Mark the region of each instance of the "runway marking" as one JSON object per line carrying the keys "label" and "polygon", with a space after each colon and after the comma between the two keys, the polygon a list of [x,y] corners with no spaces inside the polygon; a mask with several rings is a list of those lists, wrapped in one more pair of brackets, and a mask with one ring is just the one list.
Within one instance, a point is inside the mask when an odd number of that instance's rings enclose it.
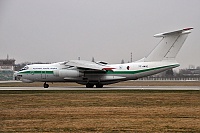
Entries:
{"label": "runway marking", "polygon": [[200,86],[113,86],[115,87],[111,86],[107,86],[103,88],[87,88],[80,86],[81,87],[73,86],[67,86],[65,87],[51,87],[47,88],[39,87],[0,87],[0,90],[200,90]]}

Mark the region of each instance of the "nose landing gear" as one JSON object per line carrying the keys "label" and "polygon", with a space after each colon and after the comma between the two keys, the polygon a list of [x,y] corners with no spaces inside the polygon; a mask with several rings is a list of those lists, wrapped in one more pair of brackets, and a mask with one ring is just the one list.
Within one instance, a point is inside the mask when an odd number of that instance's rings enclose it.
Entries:
{"label": "nose landing gear", "polygon": [[43,86],[44,88],[48,88],[49,86],[50,85],[45,82]]}

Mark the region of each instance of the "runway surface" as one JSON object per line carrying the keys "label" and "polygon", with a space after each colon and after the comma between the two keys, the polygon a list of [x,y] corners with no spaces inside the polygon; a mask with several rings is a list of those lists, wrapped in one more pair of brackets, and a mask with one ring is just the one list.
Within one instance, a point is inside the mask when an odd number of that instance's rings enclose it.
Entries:
{"label": "runway surface", "polygon": [[79,87],[75,86],[68,86],[66,87],[51,87],[47,88],[39,87],[0,87],[0,90],[200,90],[200,86],[118,86],[116,87],[117,86],[112,87],[114,86],[106,86],[102,88],[86,88],[83,86]]}

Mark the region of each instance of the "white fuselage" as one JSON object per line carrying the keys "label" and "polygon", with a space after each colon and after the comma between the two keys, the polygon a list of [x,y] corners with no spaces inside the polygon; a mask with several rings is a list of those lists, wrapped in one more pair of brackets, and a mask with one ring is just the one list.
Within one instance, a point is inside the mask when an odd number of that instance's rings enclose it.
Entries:
{"label": "white fuselage", "polygon": [[180,65],[176,62],[163,61],[161,62],[137,62],[122,64],[116,64],[106,65],[103,67],[115,68],[111,70],[99,71],[94,71],[90,70],[86,71],[81,71],[79,70],[75,67],[68,67],[63,64],[63,62],[56,63],[50,64],[38,64],[28,65],[22,70],[17,73],[17,76],[20,77],[23,82],[75,82],[80,84],[84,84],[90,83],[95,84],[100,83],[104,85],[106,84],[110,84],[122,81],[131,80],[136,80],[136,79],[151,75],[179,66]]}

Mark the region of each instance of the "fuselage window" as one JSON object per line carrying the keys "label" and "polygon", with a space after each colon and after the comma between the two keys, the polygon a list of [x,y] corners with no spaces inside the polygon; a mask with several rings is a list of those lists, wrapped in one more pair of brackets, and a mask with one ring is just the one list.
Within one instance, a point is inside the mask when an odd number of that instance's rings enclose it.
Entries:
{"label": "fuselage window", "polygon": [[129,68],[131,67],[127,66],[127,70],[131,69]]}
{"label": "fuselage window", "polygon": [[30,68],[27,66],[23,67],[25,68],[20,69],[20,71],[26,70]]}

